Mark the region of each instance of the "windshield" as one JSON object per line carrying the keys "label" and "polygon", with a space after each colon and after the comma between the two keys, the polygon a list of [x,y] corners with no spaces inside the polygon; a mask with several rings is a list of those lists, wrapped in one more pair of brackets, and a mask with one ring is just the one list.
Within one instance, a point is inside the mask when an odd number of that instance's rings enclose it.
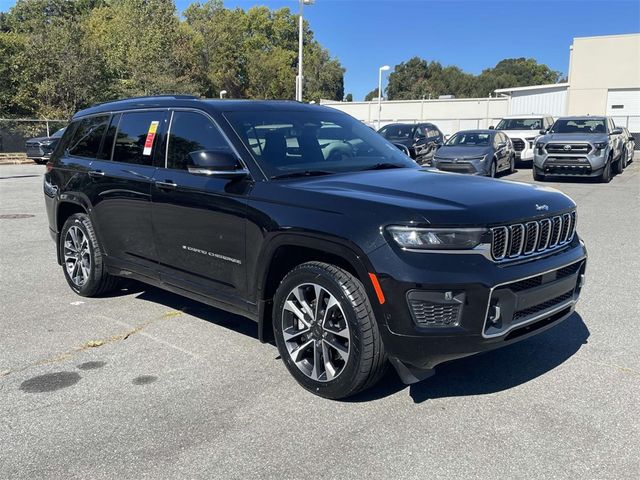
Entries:
{"label": "windshield", "polygon": [[604,119],[560,119],[555,122],[550,131],[552,133],[574,133],[581,134],[602,133],[606,133],[606,127]]}
{"label": "windshield", "polygon": [[410,138],[412,134],[414,126],[412,125],[389,125],[379,130],[379,133],[388,139],[393,140],[401,140]]}
{"label": "windshield", "polygon": [[348,172],[378,168],[383,165],[388,168],[399,167],[418,167],[415,163],[394,145],[388,142],[373,130],[352,117],[343,113],[320,110],[316,111],[298,111],[262,110],[226,112],[225,116],[242,141],[265,172],[269,177],[292,176],[298,173],[320,174]]}
{"label": "windshield", "polygon": [[524,118],[522,119],[502,119],[497,125],[496,129],[501,130],[538,130],[542,129],[542,120],[539,118]]}
{"label": "windshield", "polygon": [[489,146],[491,143],[491,134],[487,133],[469,132],[458,132],[451,137],[445,144],[447,146]]}

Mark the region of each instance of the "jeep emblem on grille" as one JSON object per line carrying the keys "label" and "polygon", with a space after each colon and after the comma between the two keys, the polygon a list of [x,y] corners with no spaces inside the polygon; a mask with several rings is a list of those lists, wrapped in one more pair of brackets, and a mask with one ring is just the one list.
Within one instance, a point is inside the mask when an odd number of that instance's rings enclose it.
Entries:
{"label": "jeep emblem on grille", "polygon": [[568,151],[572,150],[572,146],[570,145],[564,145],[563,150]]}
{"label": "jeep emblem on grille", "polygon": [[537,211],[548,211],[549,209],[548,205],[544,204],[540,205],[539,204],[535,204],[535,207]]}

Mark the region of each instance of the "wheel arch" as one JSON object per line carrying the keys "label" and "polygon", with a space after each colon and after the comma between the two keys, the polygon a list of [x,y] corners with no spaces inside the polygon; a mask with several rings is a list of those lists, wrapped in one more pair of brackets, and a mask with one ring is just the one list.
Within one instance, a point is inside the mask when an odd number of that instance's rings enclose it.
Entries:
{"label": "wheel arch", "polygon": [[85,202],[76,197],[66,197],[57,202],[55,220],[57,238],[56,245],[56,252],[58,264],[62,265],[62,260],[60,256],[60,247],[59,249],[60,234],[64,225],[69,217],[77,213],[82,213],[89,214],[89,209]]}
{"label": "wheel arch", "polygon": [[[349,272],[362,282],[369,298],[375,298],[375,292],[367,274],[373,270],[365,255],[358,247],[336,239],[322,238],[297,234],[280,234],[273,238],[264,249],[260,257],[264,259],[256,274],[258,309],[258,333],[260,341],[265,342],[270,340],[272,335],[272,315],[273,297],[278,286],[286,274],[296,266],[309,261],[319,261],[332,264]],[[372,306],[376,312],[376,304],[372,301]]]}

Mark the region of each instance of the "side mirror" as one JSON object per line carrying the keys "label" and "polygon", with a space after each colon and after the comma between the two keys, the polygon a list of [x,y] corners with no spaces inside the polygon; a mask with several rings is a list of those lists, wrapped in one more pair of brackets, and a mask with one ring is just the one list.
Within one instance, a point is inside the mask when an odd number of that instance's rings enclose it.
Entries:
{"label": "side mirror", "polygon": [[410,157],[410,152],[408,148],[405,145],[397,143],[394,143],[394,145],[406,155]]}
{"label": "side mirror", "polygon": [[623,133],[622,129],[620,128],[613,128],[615,129],[610,132],[610,135],[619,135]]}
{"label": "side mirror", "polygon": [[540,131],[539,129],[539,134],[542,135],[546,135],[547,131],[548,130],[541,129]]}
{"label": "side mirror", "polygon": [[498,150],[499,149],[502,149],[506,147],[507,145],[507,143],[506,142],[502,142],[497,145]]}
{"label": "side mirror", "polygon": [[209,176],[216,176],[224,178],[234,178],[248,175],[248,171],[243,167],[238,158],[234,153],[227,151],[215,151],[201,150],[188,153],[189,164],[188,171],[193,174]]}
{"label": "side mirror", "polygon": [[494,130],[495,128],[495,126],[491,125],[490,127],[489,125],[489,130]]}

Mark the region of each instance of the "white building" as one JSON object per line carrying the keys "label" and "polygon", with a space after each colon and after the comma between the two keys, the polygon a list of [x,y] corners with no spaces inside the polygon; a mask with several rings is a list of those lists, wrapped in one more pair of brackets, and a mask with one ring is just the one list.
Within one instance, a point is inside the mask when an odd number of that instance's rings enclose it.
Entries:
{"label": "white building", "polygon": [[[627,126],[630,131],[640,135],[640,34],[575,38],[570,49],[568,83],[497,89],[495,98],[419,100],[381,102],[380,125],[396,122],[410,122],[429,121],[437,124],[444,133],[450,134],[461,129],[472,128],[485,128],[496,123],[504,115],[540,113],[556,117],[566,115],[611,115],[618,126]],[[377,125],[378,115],[378,102],[340,102],[322,101],[321,103],[348,113],[362,121]]]}

